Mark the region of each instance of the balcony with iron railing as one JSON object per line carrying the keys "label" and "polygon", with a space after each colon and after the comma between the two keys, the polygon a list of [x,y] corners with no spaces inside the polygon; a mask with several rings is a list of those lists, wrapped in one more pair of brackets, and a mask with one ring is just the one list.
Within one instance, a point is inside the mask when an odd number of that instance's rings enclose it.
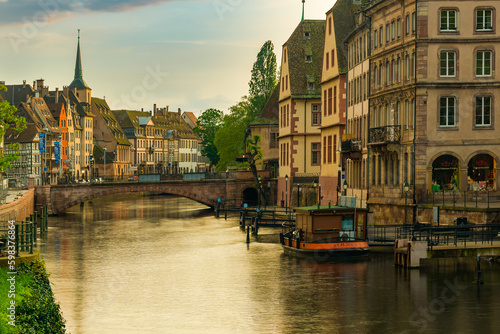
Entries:
{"label": "balcony with iron railing", "polygon": [[373,128],[369,129],[369,145],[380,145],[394,143],[399,143],[401,140],[401,125],[391,125],[389,126],[385,126]]}
{"label": "balcony with iron railing", "polygon": [[341,143],[341,148],[342,152],[361,152],[362,148],[361,141],[357,140],[347,139],[349,140],[343,140]]}

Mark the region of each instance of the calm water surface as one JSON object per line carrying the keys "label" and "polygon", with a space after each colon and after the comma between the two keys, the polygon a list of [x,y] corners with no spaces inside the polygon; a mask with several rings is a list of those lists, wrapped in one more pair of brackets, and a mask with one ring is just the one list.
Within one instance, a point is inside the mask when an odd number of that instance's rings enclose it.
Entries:
{"label": "calm water surface", "polygon": [[500,269],[495,265],[483,265],[483,278],[486,283],[478,288],[474,283],[474,263],[461,263],[425,271],[416,270],[407,272],[394,267],[391,255],[372,255],[370,259],[362,262],[318,264],[285,256],[280,245],[276,243],[278,230],[261,229],[262,235],[248,246],[236,219],[214,219],[212,211],[194,201],[177,197],[139,197],[86,203],[84,208],[73,207],[63,215],[50,218],[49,237],[39,244],[50,272],[54,293],[61,306],[69,332],[75,334],[160,333],[500,333]]}

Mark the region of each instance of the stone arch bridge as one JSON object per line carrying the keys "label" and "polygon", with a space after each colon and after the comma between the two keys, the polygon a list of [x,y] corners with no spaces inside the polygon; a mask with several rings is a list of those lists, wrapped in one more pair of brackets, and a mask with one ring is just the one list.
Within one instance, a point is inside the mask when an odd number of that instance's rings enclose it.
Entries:
{"label": "stone arch bridge", "polygon": [[247,178],[243,179],[237,178],[213,180],[191,181],[135,182],[85,184],[65,185],[49,185],[36,187],[35,192],[35,205],[37,210],[44,205],[48,205],[49,213],[54,214],[62,213],[69,208],[89,200],[101,198],[122,196],[136,193],[159,194],[169,194],[181,196],[188,198],[211,207],[215,207],[218,198],[235,200],[235,204],[239,206],[246,200],[244,194],[250,188],[256,189],[256,185],[253,179]]}

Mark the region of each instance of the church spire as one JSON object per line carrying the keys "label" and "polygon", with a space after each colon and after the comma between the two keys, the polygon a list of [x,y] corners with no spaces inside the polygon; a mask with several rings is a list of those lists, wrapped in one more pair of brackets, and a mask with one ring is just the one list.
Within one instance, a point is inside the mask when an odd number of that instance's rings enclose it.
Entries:
{"label": "church spire", "polygon": [[80,48],[80,29],[78,29],[78,41],[77,52],[75,70],[75,74],[74,79],[83,79],[82,72],[82,66]]}
{"label": "church spire", "polygon": [[302,20],[300,21],[304,21],[305,4],[305,0],[302,0],[303,7],[302,8]]}

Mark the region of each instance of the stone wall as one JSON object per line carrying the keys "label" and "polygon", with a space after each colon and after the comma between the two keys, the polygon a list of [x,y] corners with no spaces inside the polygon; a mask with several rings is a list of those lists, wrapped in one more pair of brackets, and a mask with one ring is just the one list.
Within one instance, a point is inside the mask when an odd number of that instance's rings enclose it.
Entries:
{"label": "stone wall", "polygon": [[11,203],[0,206],[0,221],[6,221],[10,220],[23,221],[32,214],[34,213],[35,198],[34,197],[35,192],[34,189],[30,189],[20,198]]}

